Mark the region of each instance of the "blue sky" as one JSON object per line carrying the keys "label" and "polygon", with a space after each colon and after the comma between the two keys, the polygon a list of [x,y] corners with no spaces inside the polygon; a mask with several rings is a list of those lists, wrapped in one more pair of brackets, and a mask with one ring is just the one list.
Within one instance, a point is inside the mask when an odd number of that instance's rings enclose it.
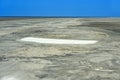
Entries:
{"label": "blue sky", "polygon": [[102,17],[107,16],[111,17],[120,16],[120,9],[119,11],[120,0],[0,0],[0,16],[104,16]]}

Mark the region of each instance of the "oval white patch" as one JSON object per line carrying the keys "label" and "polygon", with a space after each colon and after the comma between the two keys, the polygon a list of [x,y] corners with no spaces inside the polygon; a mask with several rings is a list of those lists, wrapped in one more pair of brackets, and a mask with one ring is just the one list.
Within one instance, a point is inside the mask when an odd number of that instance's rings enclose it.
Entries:
{"label": "oval white patch", "polygon": [[21,41],[32,42],[40,43],[49,44],[94,44],[98,42],[99,41],[93,40],[73,40],[61,39],[57,39],[43,38],[39,38],[29,37],[25,37],[27,38],[22,38]]}

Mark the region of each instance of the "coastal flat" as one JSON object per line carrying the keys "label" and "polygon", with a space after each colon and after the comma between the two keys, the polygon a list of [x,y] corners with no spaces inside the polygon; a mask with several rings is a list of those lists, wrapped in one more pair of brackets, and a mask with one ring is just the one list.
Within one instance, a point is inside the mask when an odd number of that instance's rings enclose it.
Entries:
{"label": "coastal flat", "polygon": [[[118,18],[30,18],[28,19],[18,19],[4,20],[0,19],[0,72],[0,80],[120,80],[120,19]],[[87,41],[93,41],[91,40],[98,41],[93,44],[87,44],[81,45],[83,44],[66,44],[64,43],[69,43],[69,40],[75,40],[80,41],[78,40]],[[24,41],[27,38],[31,39],[36,39],[40,42],[36,44],[35,40],[31,41]],[[60,41],[60,40],[64,40],[67,42],[60,44],[59,45]],[[59,43],[54,44],[57,39]],[[49,41],[50,43],[49,45],[45,40]],[[24,39],[22,42],[21,39]],[[42,42],[41,44],[41,40],[43,40]],[[72,42],[70,41],[70,43],[74,43]]]}

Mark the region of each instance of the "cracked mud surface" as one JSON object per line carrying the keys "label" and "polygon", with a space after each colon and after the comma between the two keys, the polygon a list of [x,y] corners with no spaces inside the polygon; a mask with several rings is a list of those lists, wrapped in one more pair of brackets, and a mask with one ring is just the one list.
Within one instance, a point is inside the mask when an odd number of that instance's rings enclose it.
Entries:
{"label": "cracked mud surface", "polygon": [[[104,18],[106,19],[100,18],[101,19],[73,18],[42,18],[38,19],[24,19],[18,20],[0,21],[0,80],[120,80],[120,19]],[[66,39],[87,40],[96,40],[99,42],[98,43],[90,45],[68,45],[46,44],[40,44],[36,43],[24,42],[20,41],[20,39],[25,37],[38,37],[47,38]]]}

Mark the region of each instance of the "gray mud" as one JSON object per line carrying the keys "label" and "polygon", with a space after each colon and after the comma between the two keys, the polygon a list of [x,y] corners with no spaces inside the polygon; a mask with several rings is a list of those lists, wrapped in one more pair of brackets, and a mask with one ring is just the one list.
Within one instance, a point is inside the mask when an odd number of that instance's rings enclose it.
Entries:
{"label": "gray mud", "polygon": [[[106,18],[95,19],[73,18],[43,18],[37,19],[39,18],[35,19],[25,19],[17,20],[1,21],[0,24],[0,80],[120,80],[120,19]],[[98,43],[90,45],[68,45],[46,44],[40,44],[20,41],[20,39],[25,37],[35,37],[63,39],[67,39],[88,40],[96,40],[99,42]]]}

